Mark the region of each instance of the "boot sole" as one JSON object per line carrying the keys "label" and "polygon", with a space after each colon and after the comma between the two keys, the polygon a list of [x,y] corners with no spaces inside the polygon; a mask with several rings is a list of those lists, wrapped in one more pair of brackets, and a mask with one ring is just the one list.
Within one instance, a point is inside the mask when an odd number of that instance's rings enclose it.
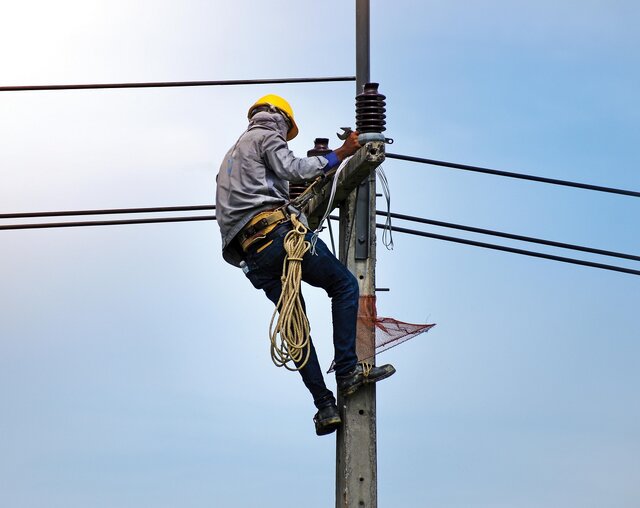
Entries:
{"label": "boot sole", "polygon": [[364,380],[363,382],[360,383],[352,386],[347,389],[341,390],[340,391],[341,395],[345,396],[346,397],[350,396],[357,392],[359,388],[365,384]]}
{"label": "boot sole", "polygon": [[342,423],[340,417],[335,417],[324,421],[315,423],[316,433],[319,436],[326,435],[332,433],[337,430],[337,429]]}

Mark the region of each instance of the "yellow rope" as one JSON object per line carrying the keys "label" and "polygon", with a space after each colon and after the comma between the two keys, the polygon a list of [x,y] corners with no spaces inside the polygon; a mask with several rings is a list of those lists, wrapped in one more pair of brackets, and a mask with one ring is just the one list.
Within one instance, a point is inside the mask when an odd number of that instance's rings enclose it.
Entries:
{"label": "yellow rope", "polygon": [[282,292],[271,319],[269,330],[271,345],[271,357],[275,365],[293,371],[302,369],[307,363],[310,353],[310,326],[302,304],[300,289],[302,273],[302,261],[304,254],[310,249],[310,243],[305,240],[306,228],[293,213],[291,219],[293,229],[284,237],[284,246],[286,253],[283,265],[282,286]]}
{"label": "yellow rope", "polygon": [[362,365],[363,369],[363,374],[366,379],[369,375],[371,371],[374,366],[373,363],[371,363],[365,360],[358,362]]}

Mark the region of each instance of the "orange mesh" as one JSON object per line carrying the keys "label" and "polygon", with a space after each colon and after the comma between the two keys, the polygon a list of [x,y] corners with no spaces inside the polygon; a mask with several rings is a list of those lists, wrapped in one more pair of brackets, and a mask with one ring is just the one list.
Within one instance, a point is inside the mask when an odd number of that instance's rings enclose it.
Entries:
{"label": "orange mesh", "polygon": [[[375,295],[360,296],[357,323],[357,332],[356,351],[359,361],[370,360],[377,354],[398,345],[423,333],[435,326],[435,324],[414,324],[404,322],[391,318],[377,316]],[[333,371],[334,366],[333,361],[328,372]]]}
{"label": "orange mesh", "polygon": [[359,361],[374,357],[375,353],[377,332],[375,327],[377,316],[375,296],[360,296],[357,321],[356,338],[356,351]]}

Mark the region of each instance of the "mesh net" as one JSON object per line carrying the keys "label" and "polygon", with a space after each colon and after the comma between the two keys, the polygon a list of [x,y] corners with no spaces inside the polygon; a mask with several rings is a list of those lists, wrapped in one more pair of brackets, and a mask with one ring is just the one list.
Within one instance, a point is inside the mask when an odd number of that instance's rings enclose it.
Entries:
{"label": "mesh net", "polygon": [[[387,350],[430,330],[436,324],[413,324],[386,317],[377,317],[376,296],[361,296],[359,302],[356,350],[359,361],[371,360],[375,355]],[[328,372],[335,370],[333,361]]]}

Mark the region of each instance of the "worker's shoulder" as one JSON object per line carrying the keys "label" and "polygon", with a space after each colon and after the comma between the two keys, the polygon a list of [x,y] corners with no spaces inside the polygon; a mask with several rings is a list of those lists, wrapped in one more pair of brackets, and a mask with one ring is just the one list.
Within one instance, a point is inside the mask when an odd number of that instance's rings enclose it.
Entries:
{"label": "worker's shoulder", "polygon": [[280,132],[267,126],[254,126],[256,127],[249,129],[244,138],[244,146],[246,150],[268,151],[277,150],[283,146],[287,146],[287,142]]}

